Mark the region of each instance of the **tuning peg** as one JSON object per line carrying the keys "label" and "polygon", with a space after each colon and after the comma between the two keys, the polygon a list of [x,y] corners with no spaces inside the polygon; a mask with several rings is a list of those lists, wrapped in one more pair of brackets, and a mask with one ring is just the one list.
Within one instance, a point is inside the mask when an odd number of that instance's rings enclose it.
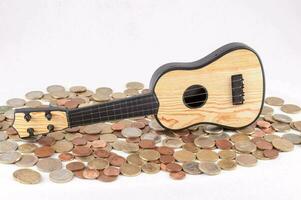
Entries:
{"label": "tuning peg", "polygon": [[50,111],[46,111],[48,112],[45,112],[45,117],[48,119],[46,120],[51,120],[52,116],[51,112]]}
{"label": "tuning peg", "polygon": [[32,136],[34,135],[34,129],[32,128],[28,128],[27,131],[31,137]]}
{"label": "tuning peg", "polygon": [[47,126],[48,131],[50,132],[54,131],[54,125],[50,124]]}
{"label": "tuning peg", "polygon": [[25,113],[24,118],[27,122],[31,120],[31,115],[29,113]]}

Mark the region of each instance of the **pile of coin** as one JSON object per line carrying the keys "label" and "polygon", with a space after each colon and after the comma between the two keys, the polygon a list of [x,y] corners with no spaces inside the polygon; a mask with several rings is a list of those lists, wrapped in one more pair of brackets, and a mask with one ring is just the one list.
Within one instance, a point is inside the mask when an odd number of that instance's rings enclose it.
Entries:
{"label": "pile of coin", "polygon": [[[265,105],[258,120],[249,126],[235,131],[227,130],[214,125],[200,125],[179,131],[172,131],[166,130],[160,126],[153,116],[148,116],[70,128],[60,131],[52,132],[46,135],[24,140],[19,138],[16,131],[12,127],[13,117],[13,109],[23,107],[39,107],[44,105],[63,106],[69,109],[82,107],[149,92],[141,82],[131,82],[126,84],[125,92],[114,92],[111,88],[105,87],[97,88],[94,92],[83,86],[74,86],[67,90],[62,86],[54,85],[47,87],[46,92],[40,91],[32,91],[25,94],[26,100],[21,98],[15,98],[7,100],[6,105],[0,107],[0,163],[7,164],[13,164],[21,168],[11,174],[17,182],[28,184],[35,184],[41,181],[41,173],[48,173],[50,182],[63,183],[71,181],[74,177],[87,180],[98,180],[104,182],[116,181],[120,175],[127,176],[136,176],[141,173],[154,174],[162,171],[168,173],[173,180],[180,180],[189,175],[217,175],[222,171],[235,170],[238,165],[244,167],[254,167],[259,160],[269,160],[276,159],[281,152],[293,151],[295,145],[301,144],[301,121],[294,121],[294,114],[299,113],[301,108],[293,104],[285,104],[283,99],[276,97],[269,97],[265,99]],[[280,113],[273,113],[278,106]]]}

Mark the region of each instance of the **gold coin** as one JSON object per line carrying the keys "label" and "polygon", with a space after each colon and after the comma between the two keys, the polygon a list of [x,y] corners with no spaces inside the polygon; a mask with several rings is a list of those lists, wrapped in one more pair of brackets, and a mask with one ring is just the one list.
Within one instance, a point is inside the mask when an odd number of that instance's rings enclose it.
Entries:
{"label": "gold coin", "polygon": [[241,154],[236,157],[236,162],[240,165],[246,167],[252,167],[256,165],[257,164],[257,160],[256,157],[250,154]]}
{"label": "gold coin", "polygon": [[61,141],[56,141],[54,145],[50,146],[58,153],[68,152],[71,151],[73,148],[73,144],[70,142],[66,140],[59,140]]}
{"label": "gold coin", "polygon": [[291,104],[286,104],[282,106],[280,107],[282,108],[280,108],[283,112],[291,114],[295,114],[300,112],[301,108],[297,105]]}
{"label": "gold coin", "polygon": [[128,159],[126,159],[128,163],[133,165],[140,166],[140,167],[146,163],[146,161],[140,158],[138,153],[133,153],[135,154],[131,154],[126,158]]}
{"label": "gold coin", "polygon": [[149,149],[144,149],[146,150],[141,150],[139,153],[139,157],[143,159],[143,160],[150,161],[154,161],[159,159],[160,157],[160,153],[158,151]]}
{"label": "gold coin", "polygon": [[257,148],[255,144],[253,142],[247,141],[238,141],[240,142],[236,142],[234,145],[237,150],[244,153],[250,153],[256,151],[256,147]]}
{"label": "gold coin", "polygon": [[237,165],[235,161],[233,160],[225,159],[221,159],[223,160],[219,160],[217,164],[221,169],[226,170],[231,170],[235,169]]}
{"label": "gold coin", "polygon": [[140,174],[141,170],[142,169],[138,166],[126,163],[125,163],[121,165],[120,170],[121,173],[126,176],[136,176]]}
{"label": "gold coin", "polygon": [[41,177],[40,173],[31,169],[20,169],[16,171],[13,174],[14,179],[19,182],[25,184],[36,184],[40,182],[41,181]]}
{"label": "gold coin", "polygon": [[103,170],[104,169],[108,167],[109,166],[109,162],[106,160],[102,158],[97,158],[95,159],[94,159],[90,161],[89,161],[87,165],[89,169]]}
{"label": "gold coin", "polygon": [[222,150],[218,152],[219,157],[222,159],[235,159],[236,157],[236,152],[232,150]]}
{"label": "gold coin", "polygon": [[297,121],[293,122],[293,125],[296,130],[301,131],[301,121]]}
{"label": "gold coin", "polygon": [[233,134],[230,138],[231,141],[235,143],[241,141],[250,141],[250,137],[249,139],[248,135],[239,133],[240,134]]}
{"label": "gold coin", "polygon": [[265,103],[272,106],[282,106],[284,104],[284,100],[280,98],[276,97],[268,97],[265,99]]}
{"label": "gold coin", "polygon": [[38,146],[36,144],[30,143],[23,143],[25,144],[21,144],[18,148],[18,152],[19,151],[22,153],[33,153]]}
{"label": "gold coin", "polygon": [[154,174],[159,172],[160,170],[160,165],[155,163],[147,162],[149,163],[145,163],[142,167],[142,171],[148,174]]}
{"label": "gold coin", "polygon": [[263,106],[261,113],[261,115],[269,115],[273,114],[273,108],[272,108],[268,106]]}
{"label": "gold coin", "polygon": [[286,123],[276,122],[271,125],[274,130],[279,132],[283,132],[287,131],[291,129],[290,125]]}
{"label": "gold coin", "polygon": [[174,156],[175,159],[180,162],[190,162],[194,160],[195,160],[195,154],[189,151],[185,150],[178,150],[180,151],[176,151],[173,156]]}
{"label": "gold coin", "polygon": [[184,144],[182,140],[178,138],[165,138],[167,139],[163,140],[162,144],[164,145],[162,146],[166,146],[172,148],[179,148]]}
{"label": "gold coin", "polygon": [[201,136],[200,136],[196,138],[195,137],[194,144],[198,147],[207,149],[209,148],[213,148],[215,145],[215,141],[213,139],[209,138],[205,138]]}
{"label": "gold coin", "polygon": [[126,86],[128,89],[141,90],[144,88],[144,84],[139,82],[128,82],[126,85]]}
{"label": "gold coin", "polygon": [[215,152],[211,150],[203,149],[202,149],[198,151],[196,155],[198,160],[208,162],[214,162],[218,160],[219,158],[218,154]]}
{"label": "gold coin", "polygon": [[276,138],[272,140],[272,143],[275,148],[281,151],[286,152],[292,151],[294,148],[293,142],[292,144],[289,140],[282,138]]}

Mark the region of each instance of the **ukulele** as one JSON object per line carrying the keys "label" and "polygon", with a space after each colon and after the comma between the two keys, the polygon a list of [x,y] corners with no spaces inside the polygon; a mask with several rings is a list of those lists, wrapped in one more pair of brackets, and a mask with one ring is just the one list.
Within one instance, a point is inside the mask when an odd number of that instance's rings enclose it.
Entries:
{"label": "ukulele", "polygon": [[188,63],[170,63],[162,66],[156,70],[151,79],[150,86],[150,93],[138,95],[105,103],[70,110],[57,107],[27,108],[15,109],[15,118],[13,126],[17,131],[21,138],[43,134],[68,128],[102,122],[149,115],[154,115],[161,126],[167,129],[176,130],[182,129],[202,123],[213,124],[231,129],[235,129],[245,127],[251,124],[259,117],[263,104],[265,88],[264,74],[261,60],[255,51],[246,45],[241,43],[230,43],[218,49],[207,56],[197,61]]}

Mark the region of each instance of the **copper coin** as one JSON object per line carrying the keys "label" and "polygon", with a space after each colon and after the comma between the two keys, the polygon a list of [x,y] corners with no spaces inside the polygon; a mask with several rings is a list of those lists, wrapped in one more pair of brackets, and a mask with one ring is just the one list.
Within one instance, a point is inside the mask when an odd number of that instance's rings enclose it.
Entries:
{"label": "copper coin", "polygon": [[108,151],[104,150],[100,149],[101,150],[95,150],[93,153],[94,156],[98,158],[107,158],[112,154]]}
{"label": "copper coin", "polygon": [[74,155],[73,154],[66,152],[62,152],[64,153],[59,154],[59,156],[58,156],[61,161],[69,161],[74,159]]}
{"label": "copper coin", "polygon": [[84,156],[88,156],[92,154],[92,150],[88,147],[82,146],[76,146],[72,151],[74,155],[79,157]]}
{"label": "copper coin", "polygon": [[110,166],[106,168],[103,170],[103,173],[107,176],[118,176],[120,173],[120,169],[116,167]]}
{"label": "copper coin", "polygon": [[183,145],[182,148],[193,153],[194,153],[198,152],[199,148],[193,143],[187,143]]}
{"label": "copper coin", "polygon": [[214,151],[205,149],[202,149],[198,151],[196,155],[197,159],[201,161],[210,162],[214,162],[218,160],[219,158],[218,154],[215,152]]}
{"label": "copper coin", "polygon": [[144,149],[150,149],[155,148],[155,142],[151,140],[142,140],[139,142],[139,146]]}
{"label": "copper coin", "polygon": [[160,147],[158,147],[157,150],[160,154],[165,155],[173,155],[174,151],[175,150],[169,147],[163,146]]}
{"label": "copper coin", "polygon": [[83,170],[83,177],[87,179],[94,179],[98,178],[100,174],[98,170],[94,169],[91,169],[87,168]]}
{"label": "copper coin", "polygon": [[183,171],[178,171],[180,172],[170,172],[170,177],[175,180],[180,180],[184,179],[186,175]]}
{"label": "copper coin", "polygon": [[182,170],[182,166],[176,163],[168,163],[166,166],[166,171],[171,172],[178,172]]}
{"label": "copper coin", "polygon": [[268,142],[263,139],[262,139],[260,140],[259,140],[255,142],[254,142],[258,149],[262,150],[266,150],[274,148],[273,147],[273,146],[272,144]]}
{"label": "copper coin", "polygon": [[73,144],[79,146],[86,145],[87,143],[87,139],[84,137],[77,137],[79,138],[74,138],[72,141]]}
{"label": "copper coin", "polygon": [[73,171],[74,176],[76,176],[76,177],[81,179],[85,179],[84,175],[83,177],[83,170],[84,172],[83,168],[82,170]]}
{"label": "copper coin", "polygon": [[50,146],[54,144],[56,140],[55,139],[55,138],[48,136],[42,136],[38,141],[39,144],[43,146]]}
{"label": "copper coin", "polygon": [[216,140],[216,145],[219,149],[228,150],[226,149],[231,149],[233,145],[232,144],[229,140],[223,139],[221,140]]}
{"label": "copper coin", "polygon": [[258,127],[263,128],[268,128],[272,125],[268,122],[263,120],[258,120],[256,123]]}
{"label": "copper coin", "polygon": [[264,150],[263,153],[264,156],[270,159],[274,159],[278,157],[279,153],[276,149],[267,149],[269,150]]}
{"label": "copper coin", "polygon": [[180,162],[190,162],[194,160],[195,160],[195,154],[189,151],[185,150],[178,150],[180,151],[176,151],[173,156],[174,156],[175,159]]}
{"label": "copper coin", "polygon": [[100,176],[99,174],[98,180],[104,182],[111,182],[116,180],[118,176],[109,176],[105,175],[103,171],[100,171]]}
{"label": "copper coin", "polygon": [[40,158],[44,158],[52,156],[55,152],[54,149],[48,146],[42,146],[44,147],[40,147],[36,148],[34,152],[36,156]]}
{"label": "copper coin", "polygon": [[169,155],[161,155],[160,159],[160,163],[161,162],[165,164],[171,163],[175,162],[175,158],[173,156]]}
{"label": "copper coin", "polygon": [[66,165],[66,168],[71,171],[75,171],[82,170],[85,168],[85,164],[84,163],[75,161],[76,162],[71,162]]}
{"label": "copper coin", "polygon": [[106,141],[102,140],[95,140],[92,142],[92,146],[95,148],[101,148],[106,147],[107,144]]}
{"label": "copper coin", "polygon": [[126,159],[120,156],[116,155],[111,155],[108,159],[109,163],[114,166],[118,166],[119,167],[126,162]]}

